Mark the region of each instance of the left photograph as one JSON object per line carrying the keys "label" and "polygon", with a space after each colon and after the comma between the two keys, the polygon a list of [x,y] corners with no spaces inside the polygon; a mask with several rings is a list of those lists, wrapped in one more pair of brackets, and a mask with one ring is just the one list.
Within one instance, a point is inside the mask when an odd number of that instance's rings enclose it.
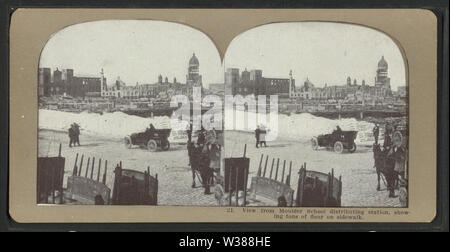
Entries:
{"label": "left photograph", "polygon": [[76,24],[65,28],[52,35],[41,52],[37,76],[39,109],[38,118],[37,204],[112,205],[216,205],[216,200],[209,186],[215,172],[220,170],[223,154],[223,139],[221,102],[224,94],[224,76],[220,57],[214,43],[203,33],[187,26],[168,22],[136,20],[109,20]]}

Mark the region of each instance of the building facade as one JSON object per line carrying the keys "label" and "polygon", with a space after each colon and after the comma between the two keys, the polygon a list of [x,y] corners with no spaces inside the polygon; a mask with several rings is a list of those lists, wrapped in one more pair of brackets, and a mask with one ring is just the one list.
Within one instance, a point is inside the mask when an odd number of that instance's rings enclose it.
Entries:
{"label": "building facade", "polygon": [[[69,95],[73,97],[100,96],[101,86],[101,77],[93,76],[74,76],[74,69],[63,69],[61,70],[57,68],[52,74],[50,68],[39,68],[38,77],[38,92],[39,96]],[[106,83],[106,79],[104,77],[103,82]]]}
{"label": "building facade", "polygon": [[331,85],[325,84],[324,87],[315,87],[313,83],[307,78],[303,85],[297,89],[291,97],[309,100],[311,99],[316,100],[348,100],[352,101],[363,102],[366,100],[381,100],[390,98],[392,94],[390,83],[390,79],[388,76],[388,65],[383,55],[377,67],[374,85],[366,85],[366,83],[363,79],[360,85],[356,79],[352,81],[351,77],[347,77],[345,84],[337,85]]}
{"label": "building facade", "polygon": [[254,96],[265,95],[267,96],[272,95],[277,95],[283,98],[289,98],[292,94],[295,89],[295,81],[292,76],[292,70],[289,74],[289,78],[270,78],[262,76],[262,70],[254,70],[248,71],[246,68],[240,75],[239,69],[235,68],[228,68],[225,73],[225,84],[226,94],[237,95],[256,95]]}
{"label": "building facade", "polygon": [[51,69],[49,68],[39,68],[38,71],[38,95],[41,96],[48,96],[51,82]]}
{"label": "building facade", "polygon": [[[171,83],[167,76],[163,79],[162,74],[158,76],[157,82],[149,84],[141,84],[137,83],[133,86],[128,86],[118,77],[114,85],[109,86],[104,83],[101,84],[101,96],[106,97],[127,98],[131,99],[142,98],[153,98],[168,99],[174,95],[182,95],[191,96],[194,87],[199,87],[203,89],[202,78],[199,72],[200,63],[194,52],[188,63],[188,66],[185,84],[179,83],[175,77]],[[102,68],[101,76],[103,77],[104,73]]]}

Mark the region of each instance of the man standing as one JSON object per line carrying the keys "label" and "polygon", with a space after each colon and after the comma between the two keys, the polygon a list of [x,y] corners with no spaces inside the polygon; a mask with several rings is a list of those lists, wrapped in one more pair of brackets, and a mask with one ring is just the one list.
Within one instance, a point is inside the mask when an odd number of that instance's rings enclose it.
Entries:
{"label": "man standing", "polygon": [[261,131],[260,130],[259,125],[258,125],[255,131],[256,144],[256,148],[259,148],[260,140],[260,135]]}
{"label": "man standing", "polygon": [[375,141],[375,145],[379,144],[378,143],[379,131],[379,127],[378,123],[375,123],[375,125],[373,129],[373,134]]}
{"label": "man standing", "polygon": [[191,142],[192,139],[193,125],[192,121],[190,121],[188,126],[187,128],[188,142]]}
{"label": "man standing", "polygon": [[384,137],[384,141],[383,146],[385,150],[388,149],[388,151],[391,147],[392,143],[391,133],[392,135],[392,127],[390,123],[387,123],[385,127]]}
{"label": "man standing", "polygon": [[69,129],[68,131],[69,139],[70,137],[69,147],[72,147],[72,144],[75,145],[75,133],[74,124],[72,124]]}
{"label": "man standing", "polygon": [[261,128],[260,127],[259,141],[261,148],[264,144],[264,147],[267,147],[266,142],[266,136],[267,132],[265,127],[263,124]]}
{"label": "man standing", "polygon": [[398,180],[399,175],[402,179],[405,178],[405,162],[406,152],[404,147],[402,146],[395,146],[394,144],[393,149],[393,155],[395,162],[394,170],[396,174],[395,176],[397,180]]}
{"label": "man standing", "polygon": [[80,127],[77,123],[73,123],[74,131],[74,147],[76,143],[79,147],[80,145],[79,137],[80,133]]}
{"label": "man standing", "polygon": [[202,127],[204,126],[202,126],[200,131],[199,131],[197,139],[197,143],[198,145],[202,145],[202,147],[205,143],[206,139],[205,133],[205,129]]}

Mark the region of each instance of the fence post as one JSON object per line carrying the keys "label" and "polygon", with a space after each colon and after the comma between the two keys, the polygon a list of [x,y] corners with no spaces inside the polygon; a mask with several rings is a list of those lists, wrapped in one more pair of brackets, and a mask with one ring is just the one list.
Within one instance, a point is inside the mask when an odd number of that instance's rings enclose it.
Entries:
{"label": "fence post", "polygon": [[269,156],[267,155],[266,157],[265,164],[264,168],[263,177],[265,177],[267,165],[268,164],[268,160]]}
{"label": "fence post", "polygon": [[147,171],[144,171],[144,190],[146,195],[145,196],[149,195],[148,194],[149,188],[149,175]]}
{"label": "fence post", "polygon": [[260,177],[261,176],[261,172],[262,166],[261,167],[262,163],[263,157],[264,154],[261,154],[261,156],[258,169],[257,176]]}
{"label": "fence post", "polygon": [[121,170],[119,165],[118,163],[114,171],[115,175],[113,191],[113,204],[119,204],[118,199],[120,184]]}
{"label": "fence post", "polygon": [[61,157],[62,143],[60,143],[59,146],[58,157]]}
{"label": "fence post", "polygon": [[92,158],[88,157],[88,161],[86,167],[86,171],[84,175],[84,177],[86,177],[87,178],[89,170],[89,167],[91,159]]}
{"label": "fence post", "polygon": [[93,179],[93,174],[95,162],[95,157],[93,157],[92,162],[91,172],[90,179]]}
{"label": "fence post", "polygon": [[106,181],[107,171],[107,160],[105,160],[105,165],[103,177],[102,179],[102,183],[106,185]]}
{"label": "fence post", "polygon": [[77,168],[78,156],[79,155],[77,152],[75,161],[72,175],[75,176],[76,176],[78,171],[77,172]]}
{"label": "fence post", "polygon": [[83,164],[84,154],[82,154],[80,162],[80,164],[78,172],[78,176],[81,176],[81,172]]}
{"label": "fence post", "polygon": [[99,180],[101,169],[101,157],[99,160],[98,168],[97,177],[96,181],[97,180],[98,183],[99,181]]}
{"label": "fence post", "polygon": [[284,182],[284,178],[285,170],[286,160],[284,160],[283,164],[283,168],[282,173],[281,180],[282,184]]}
{"label": "fence post", "polygon": [[277,161],[276,172],[274,181],[275,180],[276,182],[278,173],[279,163],[280,159],[278,157]]}
{"label": "fence post", "polygon": [[156,187],[155,192],[156,190],[155,195],[155,205],[157,205],[158,199],[158,189],[159,183],[158,179],[158,175],[156,172],[155,176],[156,182]]}
{"label": "fence post", "polygon": [[334,170],[332,167],[330,182],[330,193],[329,197],[332,198],[333,198],[333,192],[334,176]]}
{"label": "fence post", "polygon": [[289,173],[286,179],[286,183],[289,187],[290,186],[291,174],[292,165],[292,161],[290,161],[289,172]]}
{"label": "fence post", "polygon": [[272,173],[274,165],[275,159],[276,158],[273,158],[271,167],[270,174],[269,178],[271,179],[272,177]]}

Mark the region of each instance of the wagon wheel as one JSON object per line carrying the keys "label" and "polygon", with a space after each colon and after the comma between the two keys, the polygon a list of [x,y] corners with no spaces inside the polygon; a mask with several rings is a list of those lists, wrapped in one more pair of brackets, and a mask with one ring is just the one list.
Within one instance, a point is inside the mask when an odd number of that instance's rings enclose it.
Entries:
{"label": "wagon wheel", "polygon": [[157,147],[157,142],[154,140],[149,140],[147,144],[147,149],[152,152],[156,151],[158,146]]}
{"label": "wagon wheel", "polygon": [[349,150],[350,153],[352,153],[356,151],[357,147],[355,143],[353,141],[351,148]]}
{"label": "wagon wheel", "polygon": [[340,154],[341,153],[343,152],[344,148],[344,147],[342,143],[343,142],[337,141],[336,141],[334,145],[334,150],[335,152]]}
{"label": "wagon wheel", "polygon": [[128,136],[127,135],[124,139],[124,144],[126,148],[131,149],[132,147],[132,141],[130,137]]}
{"label": "wagon wheel", "polygon": [[169,149],[170,147],[170,143],[167,139],[167,141],[162,141],[161,144],[161,149],[165,151]]}
{"label": "wagon wheel", "polygon": [[316,139],[315,137],[311,139],[311,146],[313,150],[317,150],[318,148],[319,147],[317,137]]}

